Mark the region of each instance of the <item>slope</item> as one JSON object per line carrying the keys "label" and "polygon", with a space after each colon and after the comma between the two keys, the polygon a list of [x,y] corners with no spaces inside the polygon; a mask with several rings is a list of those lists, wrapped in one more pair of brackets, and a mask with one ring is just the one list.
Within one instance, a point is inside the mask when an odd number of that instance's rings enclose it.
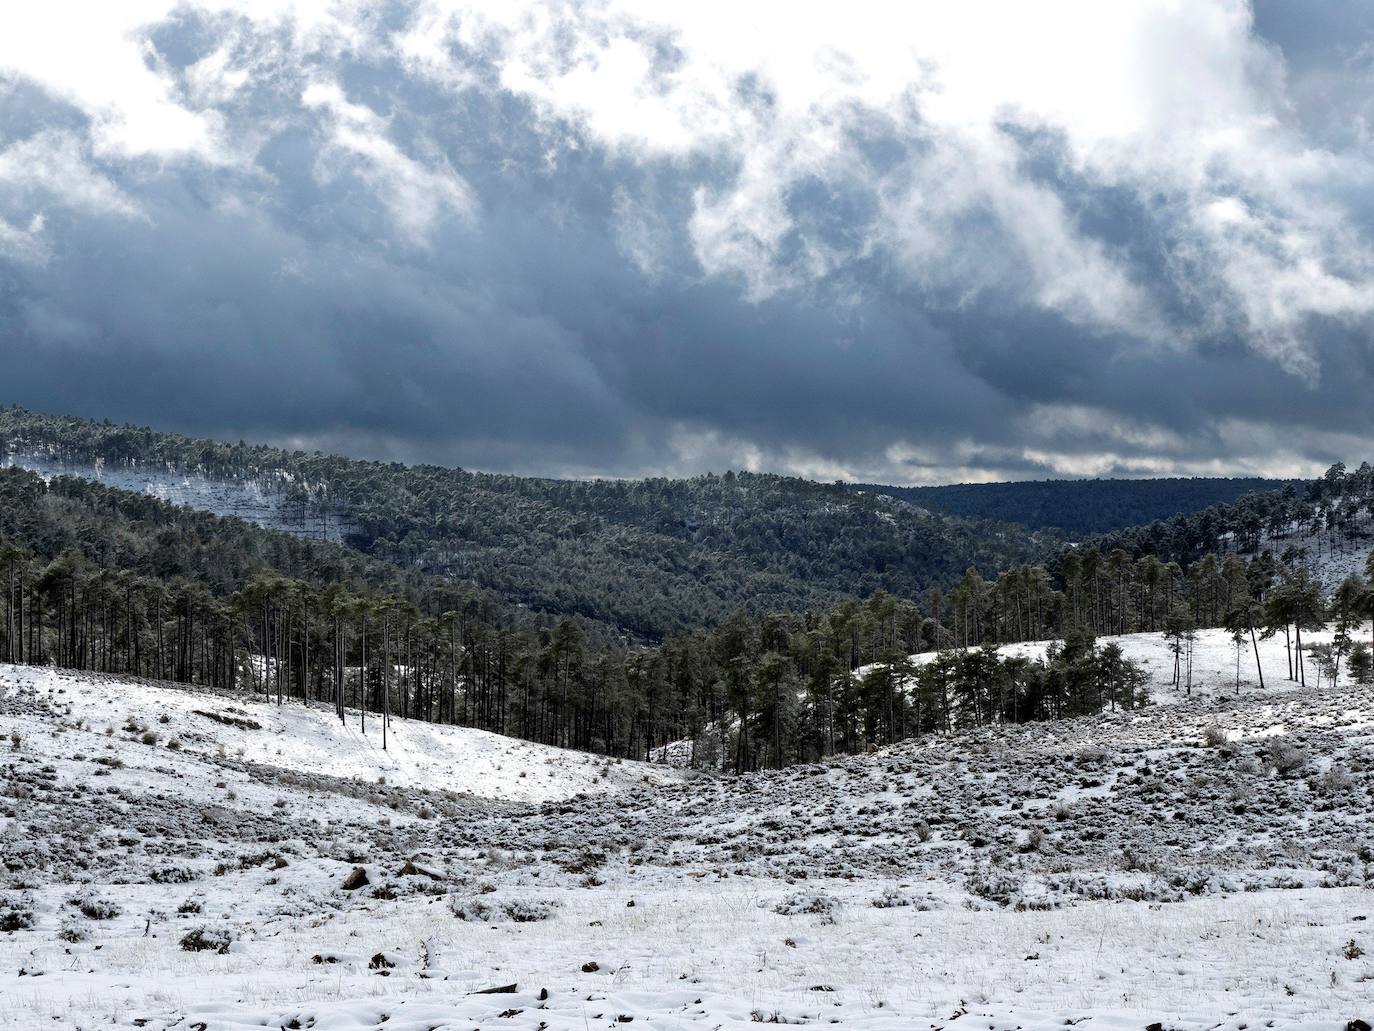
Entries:
{"label": "slope", "polygon": [[[358,738],[334,736],[327,746],[368,781],[275,767],[273,743],[238,756],[222,722],[200,718],[190,706],[263,723],[267,705],[131,685],[5,668],[4,712],[18,739],[3,761],[0,1025],[93,1027],[114,1021],[143,1027],[518,1028],[740,1028],[760,1022],[831,1023],[857,1028],[1240,1027],[1262,1017],[1270,1027],[1343,1027],[1367,1002],[1370,907],[1374,704],[1367,690],[1319,690],[1200,698],[1131,714],[967,733],[769,774],[647,783],[630,775],[594,795],[572,794],[534,805],[377,783]],[[167,715],[180,747],[104,722],[127,707]]]}
{"label": "slope", "polygon": [[1054,480],[919,486],[853,485],[853,489],[891,496],[924,507],[953,514],[1020,524],[1032,529],[1056,528],[1077,537],[1106,533],[1180,515],[1190,515],[1216,504],[1231,502],[1248,493],[1282,490],[1286,486],[1304,487],[1307,481],[1243,477],[1193,477],[1183,478]]}
{"label": "slope", "polygon": [[109,480],[179,500],[321,535],[326,518],[347,543],[371,556],[466,582],[536,611],[586,617],[645,641],[710,626],[741,609],[751,614],[822,607],[881,589],[910,599],[931,586],[948,586],[970,565],[994,570],[1053,554],[1056,538],[1004,524],[929,513],[890,498],[854,494],[842,485],[742,472],[684,480],[557,481],[365,461],[244,444],[227,444],[137,428],[40,415],[11,407],[0,409],[0,452],[15,464]]}

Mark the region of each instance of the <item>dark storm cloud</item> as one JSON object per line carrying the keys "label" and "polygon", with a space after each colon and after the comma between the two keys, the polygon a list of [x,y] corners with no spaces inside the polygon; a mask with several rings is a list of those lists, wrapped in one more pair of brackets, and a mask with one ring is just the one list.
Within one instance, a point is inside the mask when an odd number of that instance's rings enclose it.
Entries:
{"label": "dark storm cloud", "polygon": [[[595,123],[505,84],[498,58],[470,40],[443,49],[468,80],[458,89],[382,48],[300,55],[288,28],[184,10],[150,30],[158,65],[189,109],[212,112],[222,153],[194,158],[113,153],[84,107],[15,74],[0,89],[0,152],[27,157],[0,165],[0,401],[197,432],[344,448],[358,453],[550,474],[685,472],[745,463],[788,471],[900,480],[970,476],[1271,469],[1326,462],[1371,428],[1368,316],[1301,312],[1257,333],[1247,295],[1217,267],[1259,268],[1275,245],[1229,231],[1198,243],[1208,199],[1182,194],[1168,182],[1109,181],[1083,158],[1072,127],[1003,124],[983,155],[902,111],[846,113],[840,166],[767,156],[790,177],[775,193],[751,180],[760,151],[726,145],[658,150],[599,133]],[[1260,28],[1313,68],[1349,18],[1316,32],[1277,9],[1261,10]],[[741,80],[734,100],[769,126],[782,117],[765,88]],[[408,25],[408,8],[393,8],[367,30],[386,40]],[[658,39],[658,76],[682,74],[689,58]],[[248,73],[219,89],[204,70],[212,62]],[[1232,190],[1254,212],[1267,203],[1262,184]],[[962,159],[976,185],[955,199]]]}

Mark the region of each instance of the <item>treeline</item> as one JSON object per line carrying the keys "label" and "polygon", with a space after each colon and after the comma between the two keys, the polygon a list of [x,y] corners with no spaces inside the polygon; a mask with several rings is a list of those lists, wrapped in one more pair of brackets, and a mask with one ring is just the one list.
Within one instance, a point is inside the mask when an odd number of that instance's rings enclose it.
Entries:
{"label": "treeline", "polygon": [[1149,555],[1187,565],[1208,552],[1256,553],[1267,548],[1278,552],[1288,563],[1306,562],[1350,547],[1352,541],[1369,535],[1374,512],[1374,468],[1366,461],[1352,472],[1341,462],[1330,467],[1324,475],[1300,487],[1290,484],[1279,490],[1248,494],[1231,503],[1214,505],[1192,515],[1160,520],[1096,538],[1091,544],[1104,553],[1121,550],[1136,558]]}
{"label": "treeline", "polygon": [[629,642],[650,643],[719,623],[739,609],[758,619],[769,612],[821,608],[881,590],[906,598],[955,582],[968,566],[991,569],[1047,559],[1059,549],[1060,540],[1008,525],[921,512],[892,498],[855,494],[842,485],[746,473],[635,481],[564,481],[485,474],[428,466],[407,466],[184,437],[146,429],[43,415],[12,407],[0,408],[0,453],[37,454],[70,463],[138,468],[149,475],[189,474],[260,487],[288,511],[326,513],[350,528],[345,542],[366,555],[428,574],[454,578],[532,611],[596,622]]}
{"label": "treeline", "polygon": [[[154,498],[68,477],[45,482],[33,473],[0,469],[0,660],[155,678],[320,705],[384,733],[392,717],[478,727],[535,741],[630,757],[646,757],[669,742],[690,741],[694,761],[744,770],[779,765],[964,726],[1072,715],[1142,700],[1118,654],[1080,643],[1047,664],[1004,663],[989,652],[955,653],[943,613],[880,593],[865,602],[847,601],[829,610],[754,619],[738,612],[714,629],[676,636],[655,649],[625,648],[592,637],[573,619],[544,624],[433,578],[372,561],[347,550],[172,506]],[[946,650],[935,662],[912,667],[908,655],[934,647]]]}
{"label": "treeline", "polygon": [[[4,588],[0,659],[166,679],[332,707],[340,718],[379,719],[382,734],[393,717],[468,725],[551,744],[640,758],[672,742],[686,742],[693,762],[742,770],[785,764],[962,727],[1079,715],[1144,702],[1143,679],[1114,645],[1096,646],[1094,636],[1146,628],[1170,635],[1180,655],[1179,681],[1185,683],[1187,644],[1195,627],[1225,623],[1242,635],[1291,634],[1291,654],[1302,655],[1302,634],[1327,616],[1319,591],[1305,571],[1272,558],[1207,557],[1191,566],[1073,552],[1056,578],[1039,566],[1021,566],[990,582],[970,570],[952,592],[929,591],[919,603],[882,593],[822,610],[753,618],[738,612],[713,629],[675,636],[657,648],[621,648],[568,619],[544,624],[420,574],[378,563],[340,548],[178,508],[150,497],[67,477],[45,481],[21,470],[0,470],[0,581]],[[997,644],[1043,636],[1062,638],[1042,662],[997,656]],[[1344,593],[1348,613],[1364,613],[1368,592]],[[1300,661],[1288,673],[1305,676]]]}
{"label": "treeline", "polygon": [[1052,480],[908,487],[855,484],[853,489],[885,494],[922,506],[959,515],[1020,524],[1032,529],[1058,529],[1076,537],[1096,536],[1179,516],[1188,516],[1218,504],[1230,503],[1248,493],[1281,491],[1286,486],[1303,489],[1306,481],[1265,479],[1260,477]]}

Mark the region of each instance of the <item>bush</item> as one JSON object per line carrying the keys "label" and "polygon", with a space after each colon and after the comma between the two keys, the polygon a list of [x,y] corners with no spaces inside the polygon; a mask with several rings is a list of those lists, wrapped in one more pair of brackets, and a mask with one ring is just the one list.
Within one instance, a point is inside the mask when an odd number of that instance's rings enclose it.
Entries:
{"label": "bush", "polygon": [[804,891],[794,893],[779,901],[774,907],[774,912],[787,916],[810,914],[833,918],[837,905],[834,899],[818,891]]}
{"label": "bush", "polygon": [[1202,729],[1202,739],[1205,746],[1212,747],[1220,747],[1227,744],[1229,740],[1228,736],[1225,730],[1216,724],[1210,724]]}
{"label": "bush", "polygon": [[880,909],[907,907],[912,904],[911,899],[907,893],[895,887],[889,887],[871,901],[872,907]]}
{"label": "bush", "polygon": [[450,901],[450,910],[459,920],[492,923],[507,920],[518,923],[535,922],[549,919],[555,911],[555,904],[549,900],[525,898],[499,898],[489,894],[473,896],[454,896]]}
{"label": "bush", "polygon": [[1273,767],[1279,774],[1287,774],[1295,772],[1303,768],[1308,760],[1307,753],[1299,746],[1276,736],[1270,742],[1266,750],[1265,757],[1269,765]]}
{"label": "bush", "polygon": [[93,920],[107,920],[119,916],[122,911],[117,904],[109,900],[103,899],[91,893],[86,893],[69,899],[69,904],[75,907],[87,918]]}
{"label": "bush", "polygon": [[180,946],[183,951],[192,952],[212,951],[221,954],[227,954],[234,938],[225,929],[208,929],[204,927],[199,927],[189,932],[180,939]]}
{"label": "bush", "polygon": [[197,880],[197,874],[188,867],[170,866],[152,871],[150,878],[154,883],[163,884],[187,883]]}
{"label": "bush", "polygon": [[1333,794],[1349,790],[1353,785],[1354,779],[1350,773],[1344,768],[1332,765],[1318,781],[1317,786],[1320,791],[1327,794]]}
{"label": "bush", "polygon": [[34,926],[35,920],[31,905],[22,900],[0,900],[0,932],[12,933],[17,931],[30,929]]}
{"label": "bush", "polygon": [[57,933],[58,940],[68,943],[77,943],[85,940],[86,934],[85,930],[79,924],[69,921],[65,921]]}

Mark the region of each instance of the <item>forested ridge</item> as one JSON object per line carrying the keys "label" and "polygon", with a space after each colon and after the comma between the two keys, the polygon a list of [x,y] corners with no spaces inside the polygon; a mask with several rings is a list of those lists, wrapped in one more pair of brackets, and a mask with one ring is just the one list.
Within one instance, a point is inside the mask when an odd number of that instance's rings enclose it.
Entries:
{"label": "forested ridge", "polygon": [[1295,550],[1289,561],[1305,562],[1371,536],[1371,523],[1374,519],[1374,467],[1365,462],[1351,472],[1344,463],[1335,463],[1320,477],[1299,485],[1288,484],[1277,490],[1246,494],[1232,502],[1213,505],[1191,515],[1179,515],[1093,538],[1088,544],[1104,552],[1120,550],[1137,557],[1153,555],[1163,560],[1188,563],[1209,552],[1230,551],[1253,554],[1265,548],[1278,551]]}
{"label": "forested ridge", "polygon": [[[461,594],[448,581],[366,558],[338,545],[316,543],[72,477],[44,479],[22,469],[0,469],[0,579],[4,592],[0,660],[122,673],[260,694],[268,699],[332,705],[340,718],[411,718],[469,725],[542,742],[640,758],[673,741],[690,741],[696,761],[743,770],[788,763],[972,723],[1020,721],[1140,703],[1138,683],[1110,650],[1099,653],[1085,637],[1043,674],[1021,665],[995,690],[987,676],[1004,668],[996,657],[953,655],[913,690],[905,682],[909,652],[957,640],[941,620],[968,613],[961,594],[948,604],[939,590],[929,593],[928,608],[881,593],[825,610],[775,613],[756,620],[739,611],[713,630],[678,635],[656,648],[627,648],[590,638],[574,619],[544,626],[488,598]],[[997,607],[999,595],[987,594],[975,602]],[[1019,631],[1007,621],[987,633]]]}
{"label": "forested ridge", "polygon": [[[1279,633],[1288,644],[1288,676],[1370,674],[1370,650],[1352,632],[1374,610],[1374,593],[1360,576],[1345,580],[1327,603],[1302,554],[1262,549],[1249,559],[1234,551],[1181,561],[1095,546],[1068,549],[1052,565],[1020,564],[987,578],[971,567],[948,592],[932,587],[915,600],[887,594],[755,617],[739,610],[714,628],[676,634],[657,647],[626,647],[572,619],[546,620],[483,595],[463,593],[450,580],[235,520],[220,518],[75,478],[53,478],[0,469],[0,579],[4,592],[0,659],[167,679],[334,707],[340,719],[423,719],[478,727],[543,742],[617,755],[647,757],[663,744],[686,743],[692,762],[744,770],[783,765],[960,727],[1061,717],[1144,703],[1141,675],[1103,635],[1148,631],[1166,634],[1179,660],[1175,677],[1185,687],[1190,640],[1198,627],[1227,626],[1240,644]],[[1342,519],[1350,504],[1366,511],[1374,477],[1337,468],[1309,489],[1306,505],[1333,539],[1365,533],[1363,522]],[[1043,661],[1003,658],[993,649],[1004,642],[1059,638]],[[1334,645],[1305,649],[1302,634],[1331,617],[1338,627]],[[920,650],[938,653],[932,661],[914,666],[907,657]],[[1301,518],[1286,528],[1311,529]]]}
{"label": "forested ridge", "polygon": [[907,598],[954,582],[970,566],[993,569],[1049,557],[1058,550],[1058,538],[1006,524],[926,513],[895,499],[853,493],[843,486],[772,475],[737,473],[682,479],[563,481],[366,461],[241,443],[231,444],[132,427],[47,415],[0,407],[0,453],[38,452],[72,462],[136,465],[260,484],[287,507],[336,513],[348,521],[348,544],[370,556],[462,582],[543,613],[586,617],[642,643],[717,624],[739,609],[757,617],[773,611],[814,608],[882,590]]}
{"label": "forested ridge", "polygon": [[1230,503],[1248,493],[1279,491],[1290,485],[1301,490],[1307,481],[1241,477],[1196,477],[1186,478],[1050,480],[920,486],[852,485],[853,490],[882,494],[947,513],[1021,524],[1031,529],[1056,529],[1075,536],[1100,535],[1178,516],[1188,516],[1217,504]]}

